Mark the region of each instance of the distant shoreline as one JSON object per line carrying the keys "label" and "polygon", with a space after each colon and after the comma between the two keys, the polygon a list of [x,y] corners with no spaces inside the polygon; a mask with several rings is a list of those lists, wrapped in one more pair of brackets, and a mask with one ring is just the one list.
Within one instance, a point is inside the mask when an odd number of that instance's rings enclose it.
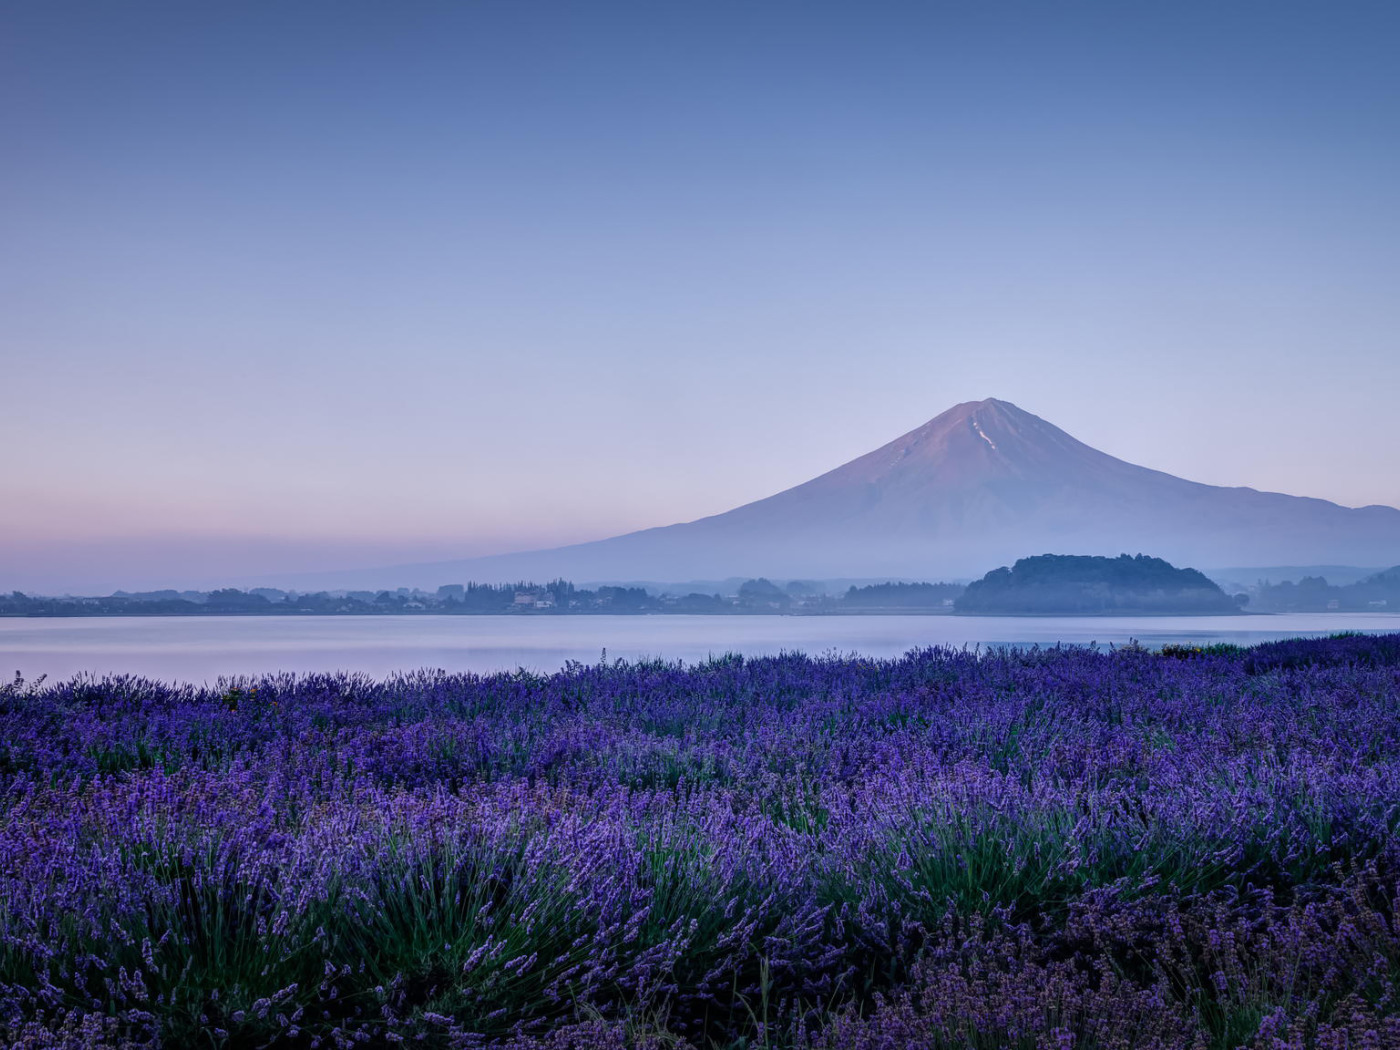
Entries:
{"label": "distant shoreline", "polygon": [[[336,618],[436,618],[489,617],[520,619],[615,616],[640,617],[664,617],[685,616],[766,618],[863,617],[873,616],[1044,619],[1110,619],[1119,617],[1150,618],[1272,616],[1276,613],[1241,610],[1229,612],[1170,612],[1124,609],[1102,612],[1060,613],[1019,612],[959,613],[949,610],[931,610],[891,607],[842,610],[784,611],[739,610],[716,612],[648,610],[635,612],[596,610],[552,610],[468,612],[443,612],[439,610],[400,610],[337,612],[309,611],[255,611],[223,610],[207,612],[80,612],[0,613],[0,620],[51,619],[60,620],[138,618],[200,619],[218,617],[302,619],[313,617]],[[1344,611],[1330,610],[1317,615],[1349,615]]]}

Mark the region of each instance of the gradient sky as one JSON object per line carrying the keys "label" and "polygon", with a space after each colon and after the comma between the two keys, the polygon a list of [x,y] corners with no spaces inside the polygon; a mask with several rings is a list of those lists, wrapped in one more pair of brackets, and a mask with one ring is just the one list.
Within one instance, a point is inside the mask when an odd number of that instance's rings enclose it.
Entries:
{"label": "gradient sky", "polygon": [[83,590],[215,583],[256,574],[439,559],[582,540],[714,513],[787,487],[880,445],[962,400],[1003,397],[1119,457],[1205,482],[1400,506],[1400,5],[1393,3],[1149,3],[475,2],[0,2],[0,588]]}

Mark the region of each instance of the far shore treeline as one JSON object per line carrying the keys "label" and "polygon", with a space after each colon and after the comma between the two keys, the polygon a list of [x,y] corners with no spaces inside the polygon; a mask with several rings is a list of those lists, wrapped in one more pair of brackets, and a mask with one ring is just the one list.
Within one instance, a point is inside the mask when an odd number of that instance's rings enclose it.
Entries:
{"label": "far shore treeline", "polygon": [[209,615],[432,615],[694,614],[951,613],[955,599],[965,590],[963,584],[887,582],[830,591],[820,582],[792,581],[780,585],[760,577],[741,582],[728,593],[657,593],[641,586],[600,586],[587,590],[562,579],[543,584],[530,582],[496,585],[471,583],[440,586],[435,592],[412,589],[302,593],[266,588],[247,590],[119,592],[103,597],[37,597],[16,592],[0,598],[0,616]]}
{"label": "far shore treeline", "polygon": [[33,596],[16,591],[0,598],[0,617],[203,615],[439,615],[699,614],[718,615],[960,614],[965,615],[1213,615],[1252,612],[1394,611],[1400,608],[1400,565],[1344,586],[1334,586],[1318,575],[1279,583],[1261,580],[1240,593],[1228,593],[1197,569],[1178,568],[1157,557],[1124,555],[1115,558],[1042,554],[996,569],[973,583],[888,581],[874,582],[733,579],[701,589],[652,584],[578,586],[561,578],[548,583],[446,584],[433,591],[415,589],[300,592],[271,588],[129,592],[100,596]]}
{"label": "far shore treeline", "polygon": [[1048,555],[1022,559],[1010,568],[1001,567],[968,586],[955,604],[958,613],[992,615],[1100,615],[1124,613],[1142,614],[1203,615],[1235,614],[1247,602],[1246,594],[1233,599],[1216,584],[1196,569],[1180,569],[1161,559],[1138,554],[1135,558],[1125,554],[1117,558]]}

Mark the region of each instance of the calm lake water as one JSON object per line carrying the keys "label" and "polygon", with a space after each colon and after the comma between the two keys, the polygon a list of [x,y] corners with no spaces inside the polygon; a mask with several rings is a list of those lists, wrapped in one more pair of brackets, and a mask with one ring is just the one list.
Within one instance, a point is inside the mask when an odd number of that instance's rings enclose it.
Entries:
{"label": "calm lake water", "polygon": [[761,655],[785,651],[893,656],[928,645],[1121,644],[1133,639],[1154,648],[1168,642],[1249,644],[1289,637],[1325,635],[1339,631],[1400,632],[1400,614],[1299,614],[1295,615],[1221,617],[1016,618],[935,616],[619,616],[139,617],[0,619],[0,674],[65,678],[78,673],[130,673],[159,679],[199,682],[267,672],[356,671],[376,675],[427,667],[454,671],[557,670],[567,661],[596,662],[601,658],[661,658],[691,662],[726,653]]}

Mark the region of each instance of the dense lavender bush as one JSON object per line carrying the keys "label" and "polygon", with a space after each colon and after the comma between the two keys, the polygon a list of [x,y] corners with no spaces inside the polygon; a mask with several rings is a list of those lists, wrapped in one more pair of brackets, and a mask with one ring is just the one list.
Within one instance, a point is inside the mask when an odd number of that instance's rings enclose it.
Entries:
{"label": "dense lavender bush", "polygon": [[983,1047],[1328,1048],[1399,1045],[1400,637],[1281,643],[1254,649],[918,651],[894,661],[799,656],[569,667],[557,675],[280,676],[193,689],[122,677],[0,690],[0,1044],[27,1047],[485,1046],[526,1050],[649,1047]]}

